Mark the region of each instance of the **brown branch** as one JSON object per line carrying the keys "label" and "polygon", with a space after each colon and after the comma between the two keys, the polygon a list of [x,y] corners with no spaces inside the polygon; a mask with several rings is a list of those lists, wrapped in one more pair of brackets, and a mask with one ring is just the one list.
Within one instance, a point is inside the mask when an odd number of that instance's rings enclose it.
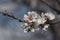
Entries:
{"label": "brown branch", "polygon": [[15,19],[20,22],[25,22],[23,21],[20,19],[19,19],[13,15],[8,14],[8,12],[6,11],[4,12],[0,12],[0,14],[4,14],[2,15],[10,17],[14,19]]}
{"label": "brown branch", "polygon": [[59,0],[56,0],[59,5],[60,5],[60,4]]}
{"label": "brown branch", "polygon": [[[4,14],[2,15],[10,17],[14,19],[15,19],[20,22],[27,22],[20,19],[19,20],[16,16],[8,14],[9,13],[5,10],[4,12],[0,12],[0,14]],[[60,23],[60,21],[55,21],[57,22],[49,23],[53,25]]]}
{"label": "brown branch", "polygon": [[57,12],[59,15],[60,11],[56,9],[44,1],[42,0],[40,0],[40,1],[48,6],[53,10]]}
{"label": "brown branch", "polygon": [[50,23],[53,25],[60,23],[60,21],[55,21],[57,22]]}

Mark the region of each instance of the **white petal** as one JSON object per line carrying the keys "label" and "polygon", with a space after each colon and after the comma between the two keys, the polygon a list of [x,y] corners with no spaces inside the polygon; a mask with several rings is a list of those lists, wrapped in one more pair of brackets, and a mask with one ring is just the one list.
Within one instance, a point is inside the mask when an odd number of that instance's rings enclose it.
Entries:
{"label": "white petal", "polygon": [[27,33],[26,29],[24,29],[24,33]]}
{"label": "white petal", "polygon": [[42,30],[47,31],[47,29],[49,26],[49,24],[46,24]]}
{"label": "white petal", "polygon": [[44,24],[47,20],[44,19],[46,18],[41,18],[41,24]]}
{"label": "white petal", "polygon": [[24,15],[24,18],[28,17],[25,13]]}
{"label": "white petal", "polygon": [[31,29],[31,32],[35,32],[35,30],[33,29]]}
{"label": "white petal", "polygon": [[46,15],[43,13],[41,13],[41,16],[44,17]]}
{"label": "white petal", "polygon": [[50,27],[49,26],[49,24],[47,24],[43,27],[46,28]]}
{"label": "white petal", "polygon": [[24,31],[24,33],[27,33],[27,31]]}
{"label": "white petal", "polygon": [[34,11],[32,11],[33,18],[37,18],[38,14]]}
{"label": "white petal", "polygon": [[41,19],[37,19],[36,22],[39,24],[41,24]]}
{"label": "white petal", "polygon": [[35,19],[31,20],[34,22],[37,20]]}
{"label": "white petal", "polygon": [[37,17],[37,13],[34,11],[30,12],[28,12],[28,16],[32,15],[33,18],[36,18]]}
{"label": "white petal", "polygon": [[32,13],[29,11],[28,14],[29,15]]}
{"label": "white petal", "polygon": [[51,20],[55,19],[55,15],[51,13],[45,13],[45,14],[49,19],[50,20]]}
{"label": "white petal", "polygon": [[25,14],[24,16],[24,20],[28,20],[28,16]]}
{"label": "white petal", "polygon": [[33,11],[32,12],[33,14],[37,14],[37,12]]}
{"label": "white petal", "polygon": [[26,26],[28,26],[28,24],[26,23],[23,24]]}
{"label": "white petal", "polygon": [[45,28],[41,29],[44,31],[47,31],[47,29]]}
{"label": "white petal", "polygon": [[32,20],[28,20],[28,22],[34,22]]}

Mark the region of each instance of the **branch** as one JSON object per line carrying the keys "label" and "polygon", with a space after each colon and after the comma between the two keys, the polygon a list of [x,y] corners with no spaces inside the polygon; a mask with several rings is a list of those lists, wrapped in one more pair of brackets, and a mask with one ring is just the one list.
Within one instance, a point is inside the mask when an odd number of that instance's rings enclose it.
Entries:
{"label": "branch", "polygon": [[60,5],[60,4],[59,0],[56,0],[59,5]]}
{"label": "branch", "polygon": [[[20,22],[27,22],[20,19],[19,20],[16,16],[8,14],[9,13],[5,10],[4,12],[0,12],[0,14],[4,14],[2,15],[10,17]],[[53,25],[60,23],[60,21],[55,21],[57,22],[49,23]]]}
{"label": "branch", "polygon": [[43,0],[39,0],[48,6],[53,10],[57,12],[59,15],[60,11],[56,9],[44,1]]}
{"label": "branch", "polygon": [[19,19],[13,15],[8,14],[8,13],[5,9],[5,12],[0,12],[0,14],[4,14],[2,15],[10,17],[14,19],[15,19],[20,22],[25,22],[23,21],[20,19]]}
{"label": "branch", "polygon": [[50,23],[54,25],[60,23],[60,21],[55,21],[57,22]]}

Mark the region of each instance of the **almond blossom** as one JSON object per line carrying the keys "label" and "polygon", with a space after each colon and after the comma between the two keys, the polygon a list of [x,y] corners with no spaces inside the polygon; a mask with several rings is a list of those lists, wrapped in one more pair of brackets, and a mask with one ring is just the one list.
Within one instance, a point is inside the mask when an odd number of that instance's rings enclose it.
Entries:
{"label": "almond blossom", "polygon": [[[38,15],[38,13],[34,11],[28,12],[29,13],[24,15],[24,21],[28,21],[24,23],[24,32],[29,32],[30,31],[30,32],[35,32],[36,30],[39,30],[40,28],[42,28],[42,30],[47,31],[47,28],[50,26],[50,24],[46,24],[48,18],[49,20],[52,20],[55,19],[55,15],[51,13],[41,13],[41,15]],[[39,26],[39,25],[41,25],[41,24],[45,26],[42,28],[42,26]],[[45,24],[45,25],[44,24]],[[38,26],[39,26],[39,27]]]}
{"label": "almond blossom", "polygon": [[45,17],[46,15],[50,21],[51,20],[55,19],[55,15],[51,13],[45,13]]}
{"label": "almond blossom", "polygon": [[44,25],[44,28],[41,30],[47,31],[47,29],[49,26],[49,24]]}

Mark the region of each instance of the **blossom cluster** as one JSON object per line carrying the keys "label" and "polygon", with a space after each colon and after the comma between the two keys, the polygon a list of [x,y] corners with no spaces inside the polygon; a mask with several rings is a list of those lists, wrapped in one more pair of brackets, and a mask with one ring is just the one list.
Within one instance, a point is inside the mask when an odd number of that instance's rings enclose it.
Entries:
{"label": "blossom cluster", "polygon": [[29,11],[31,12],[28,12],[28,14],[25,14],[23,20],[24,18],[25,23],[24,21],[24,32],[35,32],[37,30],[41,30],[39,29],[46,31],[47,31],[47,28],[51,25],[49,24],[45,23],[49,21],[46,20],[54,20],[55,19],[55,15],[51,13],[41,13],[40,16],[37,12],[33,11]]}

